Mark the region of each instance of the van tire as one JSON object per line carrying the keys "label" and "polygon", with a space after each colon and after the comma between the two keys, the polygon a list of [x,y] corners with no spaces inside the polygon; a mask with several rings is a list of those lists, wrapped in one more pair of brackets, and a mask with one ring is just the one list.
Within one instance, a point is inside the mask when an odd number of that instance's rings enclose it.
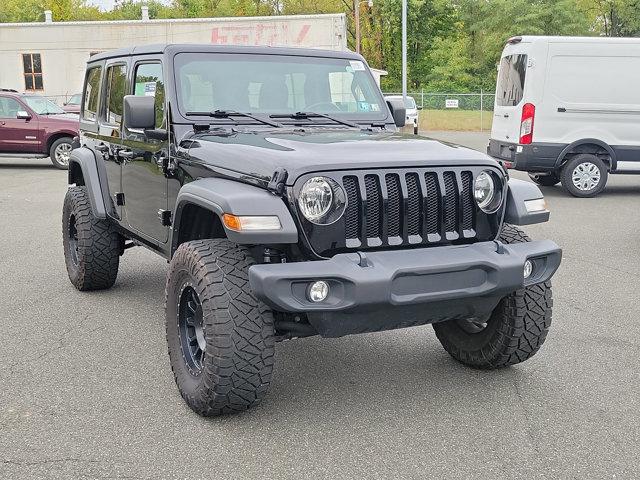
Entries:
{"label": "van tire", "polygon": [[530,179],[535,183],[541,186],[551,187],[557,185],[561,180],[559,175],[553,171],[549,173],[529,173]]}
{"label": "van tire", "polygon": [[[560,177],[563,186],[572,196],[583,198],[593,197],[599,194],[605,188],[608,177],[608,169],[606,164],[596,156],[591,154],[579,154],[570,159],[562,168]],[[579,174],[581,165],[585,166],[582,169],[585,174],[592,173],[591,179],[598,177],[597,183],[591,182],[586,178],[583,188],[579,188],[580,181],[579,180],[574,183],[574,172]]]}

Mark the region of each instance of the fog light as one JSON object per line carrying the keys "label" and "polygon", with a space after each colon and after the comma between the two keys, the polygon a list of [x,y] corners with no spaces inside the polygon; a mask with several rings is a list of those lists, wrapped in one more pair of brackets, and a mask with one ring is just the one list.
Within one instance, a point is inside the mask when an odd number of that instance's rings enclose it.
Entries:
{"label": "fog light", "polygon": [[526,260],[524,264],[524,270],[523,275],[524,273],[524,278],[526,279],[530,277],[533,271],[533,264],[530,260]]}
{"label": "fog light", "polygon": [[310,285],[309,289],[307,294],[310,301],[315,302],[320,302],[326,299],[328,295],[329,291],[329,286],[327,282],[323,281],[316,281]]}

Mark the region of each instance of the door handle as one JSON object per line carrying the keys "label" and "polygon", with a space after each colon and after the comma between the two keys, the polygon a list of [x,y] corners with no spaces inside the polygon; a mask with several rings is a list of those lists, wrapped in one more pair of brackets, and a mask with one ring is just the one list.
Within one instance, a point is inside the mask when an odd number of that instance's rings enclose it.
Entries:
{"label": "door handle", "polygon": [[4,126],[6,124],[3,120],[2,122],[1,120],[0,125]]}

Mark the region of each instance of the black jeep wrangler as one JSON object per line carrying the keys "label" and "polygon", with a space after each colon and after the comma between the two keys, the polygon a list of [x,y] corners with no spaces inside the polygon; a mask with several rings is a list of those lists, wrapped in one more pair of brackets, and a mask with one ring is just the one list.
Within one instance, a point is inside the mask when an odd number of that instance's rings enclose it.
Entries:
{"label": "black jeep wrangler", "polygon": [[130,247],[141,244],[170,261],[165,293],[166,329],[170,361],[180,393],[194,412],[207,416],[240,411],[257,404],[267,392],[274,364],[274,343],[280,340],[313,335],[332,337],[432,323],[439,341],[454,358],[472,367],[489,369],[520,363],[535,354],[544,341],[551,323],[552,296],[549,280],[560,264],[561,250],[550,240],[531,242],[516,226],[547,221],[549,214],[539,189],[531,183],[508,179],[506,172],[489,156],[460,147],[396,132],[405,122],[403,103],[385,102],[364,59],[355,53],[314,50],[198,45],[140,46],[96,55],[88,62],[80,119],[80,136],[70,157],[69,187],[63,207],[64,251],[69,278],[78,290],[107,289],[115,283],[121,255]]}

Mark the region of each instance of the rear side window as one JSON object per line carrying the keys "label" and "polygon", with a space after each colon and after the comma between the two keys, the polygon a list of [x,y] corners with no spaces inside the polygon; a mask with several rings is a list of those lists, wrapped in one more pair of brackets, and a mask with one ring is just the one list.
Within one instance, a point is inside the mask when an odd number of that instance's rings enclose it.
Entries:
{"label": "rear side window", "polygon": [[93,67],[88,70],[86,77],[86,84],[84,97],[82,117],[88,120],[95,120],[97,116],[100,94],[100,84],[102,68],[100,67]]}
{"label": "rear side window", "polygon": [[164,119],[165,91],[163,78],[162,65],[159,63],[145,63],[137,66],[135,73],[134,95],[145,96],[153,96],[155,99],[155,108],[156,128],[162,128]]}
{"label": "rear side window", "polygon": [[114,65],[107,68],[107,83],[105,120],[108,124],[120,127],[123,110],[123,100],[125,95],[127,83],[126,72],[126,65]]}
{"label": "rear side window", "polygon": [[503,57],[500,62],[496,92],[496,104],[499,106],[515,106],[519,104],[523,97],[527,65],[527,54],[516,54]]}

